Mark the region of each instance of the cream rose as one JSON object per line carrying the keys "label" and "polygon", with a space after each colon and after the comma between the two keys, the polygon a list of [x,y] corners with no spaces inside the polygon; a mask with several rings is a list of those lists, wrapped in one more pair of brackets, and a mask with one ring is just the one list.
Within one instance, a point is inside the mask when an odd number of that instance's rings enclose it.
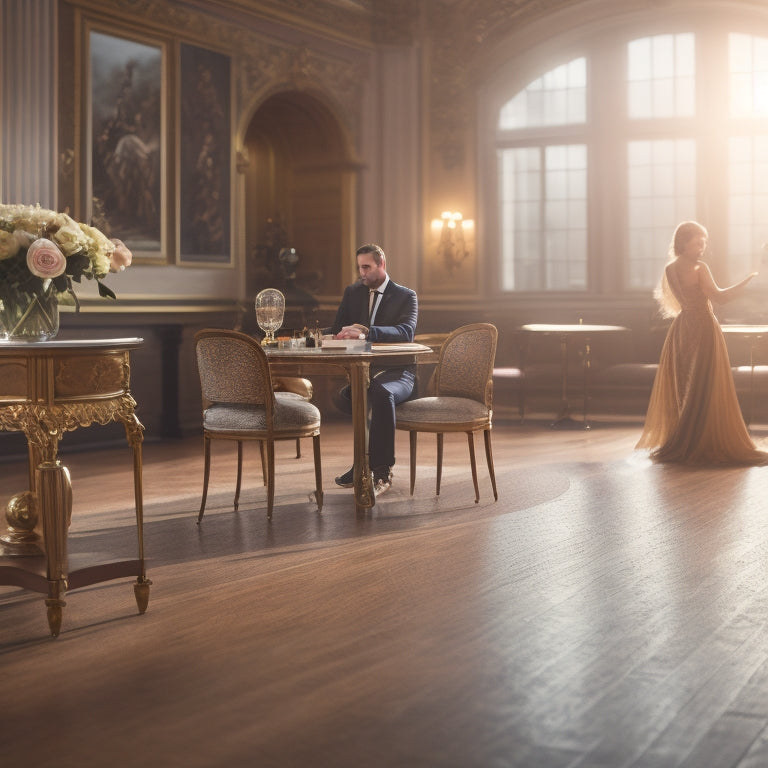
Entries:
{"label": "cream rose", "polygon": [[0,230],[0,260],[2,260],[13,257],[19,250],[19,244],[13,233]]}
{"label": "cream rose", "polygon": [[64,255],[68,257],[81,250],[87,246],[87,241],[77,223],[67,216],[61,215],[61,226],[51,235],[51,239],[60,247]]}
{"label": "cream rose", "polygon": [[91,263],[91,274],[97,278],[103,278],[109,271],[111,254],[114,249],[114,245],[110,242],[102,232],[95,228],[83,223],[78,224],[81,231],[88,241],[88,250]]}
{"label": "cream rose", "polygon": [[37,239],[37,235],[31,233],[22,229],[18,229],[12,234],[17,243],[19,248],[27,248]]}
{"label": "cream rose", "polygon": [[59,247],[53,242],[45,238],[39,238],[30,245],[27,254],[27,266],[33,274],[41,278],[54,278],[64,274],[66,267],[66,258]]}
{"label": "cream rose", "polygon": [[110,258],[110,272],[117,272],[125,270],[132,262],[132,253],[121,239],[113,238],[110,241],[116,246]]}

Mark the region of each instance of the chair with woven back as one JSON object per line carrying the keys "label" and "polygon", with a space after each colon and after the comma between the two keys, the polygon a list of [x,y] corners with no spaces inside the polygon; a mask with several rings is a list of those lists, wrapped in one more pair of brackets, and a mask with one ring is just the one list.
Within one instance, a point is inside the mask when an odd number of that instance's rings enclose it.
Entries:
{"label": "chair with woven back", "polygon": [[474,443],[474,432],[483,431],[487,465],[493,490],[494,500],[498,500],[491,445],[493,371],[498,335],[496,327],[485,322],[463,326],[450,333],[441,346],[437,366],[430,382],[430,391],[427,396],[406,401],[396,407],[396,428],[410,432],[410,493],[413,494],[415,484],[417,432],[435,433],[437,437],[437,460],[436,495],[440,495],[443,457],[443,438],[445,433],[463,432],[467,435],[476,503],[480,502]]}
{"label": "chair with woven back", "polygon": [[295,440],[311,436],[313,443],[317,508],[321,511],[323,502],[320,449],[320,411],[303,397],[293,392],[276,392],[265,352],[257,340],[242,332],[219,329],[204,329],[195,334],[194,342],[203,401],[204,459],[204,484],[198,523],[202,520],[205,509],[210,475],[210,445],[213,438],[237,441],[237,479],[233,509],[238,510],[242,475],[243,442],[250,440],[259,442],[264,480],[267,490],[267,517],[272,518],[275,484],[274,442],[280,440]]}

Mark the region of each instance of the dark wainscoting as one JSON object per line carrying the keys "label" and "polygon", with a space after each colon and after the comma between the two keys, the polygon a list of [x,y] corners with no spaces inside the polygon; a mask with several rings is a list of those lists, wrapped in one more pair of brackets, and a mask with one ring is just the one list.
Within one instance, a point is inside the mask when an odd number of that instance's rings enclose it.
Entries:
{"label": "dark wainscoting", "polygon": [[[494,398],[494,411],[498,420],[519,420],[521,416],[547,418],[557,411],[562,388],[559,341],[552,337],[526,337],[519,329],[525,323],[573,323],[583,316],[583,322],[625,325],[630,331],[593,340],[588,381],[590,414],[642,419],[667,326],[659,324],[648,301],[624,307],[596,306],[587,314],[577,307],[516,301],[452,306],[421,302],[418,334],[443,334],[470,322],[493,322],[499,329]],[[200,390],[193,350],[193,335],[203,327],[238,328],[251,333],[258,332],[247,313],[236,301],[188,304],[134,305],[121,301],[118,305],[92,304],[79,313],[61,312],[60,339],[140,336],[146,344],[131,355],[131,388],[138,405],[136,413],[146,428],[146,441],[178,438],[200,432]],[[755,377],[749,367],[750,349],[742,339],[728,339],[737,386],[746,417],[765,422],[768,418],[768,349],[758,349],[754,355]],[[60,444],[63,453],[97,445],[124,445],[125,437],[122,426],[114,424],[69,433]],[[326,419],[346,419],[333,402],[336,393],[345,381],[343,375],[319,377],[314,380],[314,401]],[[568,366],[569,397],[578,411],[584,383],[583,352],[575,345],[569,349]],[[23,435],[0,432],[0,459],[27,453]],[[329,299],[319,304],[316,317],[321,327],[331,324],[337,304]],[[430,375],[426,369],[419,378],[425,383]]]}

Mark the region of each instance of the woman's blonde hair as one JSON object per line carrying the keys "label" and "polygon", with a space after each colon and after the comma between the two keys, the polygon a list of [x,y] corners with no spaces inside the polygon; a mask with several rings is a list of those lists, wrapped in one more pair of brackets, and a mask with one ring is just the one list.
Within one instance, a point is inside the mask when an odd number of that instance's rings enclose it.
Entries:
{"label": "woman's blonde hair", "polygon": [[[677,226],[669,245],[667,265],[676,259],[683,251],[685,246],[693,237],[702,234],[708,237],[708,232],[704,226],[695,221],[684,221]],[[681,310],[680,304],[669,285],[665,268],[662,274],[660,282],[654,292],[654,296],[659,306],[659,310],[662,317],[669,318],[677,316]]]}

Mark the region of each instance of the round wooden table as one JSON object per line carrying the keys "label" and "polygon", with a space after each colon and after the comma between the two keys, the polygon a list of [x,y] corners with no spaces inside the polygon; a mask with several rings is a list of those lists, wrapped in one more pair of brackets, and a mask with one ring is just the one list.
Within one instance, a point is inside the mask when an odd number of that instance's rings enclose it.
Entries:
{"label": "round wooden table", "polygon": [[[588,385],[588,372],[591,365],[591,337],[597,334],[621,332],[629,330],[625,327],[616,325],[588,324],[580,323],[576,324],[525,324],[520,329],[530,335],[554,335],[560,338],[561,364],[561,409],[551,425],[553,427],[570,426],[579,426],[589,430],[589,423],[587,419]],[[584,381],[583,388],[583,418],[581,423],[577,422],[572,419],[567,393],[568,383],[568,340],[575,337],[583,344],[584,353],[583,358]]]}
{"label": "round wooden table", "polygon": [[754,377],[755,363],[754,356],[755,350],[759,343],[768,333],[768,325],[730,324],[722,324],[721,329],[725,335],[733,335],[747,339],[750,344],[750,385],[749,408],[746,420],[748,426],[752,420],[754,401]]}
{"label": "round wooden table", "polygon": [[270,347],[265,349],[269,360],[271,370],[278,375],[307,376],[337,372],[340,367],[349,377],[352,401],[353,447],[353,475],[356,510],[363,511],[371,509],[375,504],[375,493],[371,477],[368,455],[367,391],[370,381],[370,368],[372,363],[379,367],[404,367],[415,364],[422,358],[426,361],[432,357],[432,348],[416,343],[397,344],[375,343],[366,343],[349,349],[336,347],[278,349]]}

